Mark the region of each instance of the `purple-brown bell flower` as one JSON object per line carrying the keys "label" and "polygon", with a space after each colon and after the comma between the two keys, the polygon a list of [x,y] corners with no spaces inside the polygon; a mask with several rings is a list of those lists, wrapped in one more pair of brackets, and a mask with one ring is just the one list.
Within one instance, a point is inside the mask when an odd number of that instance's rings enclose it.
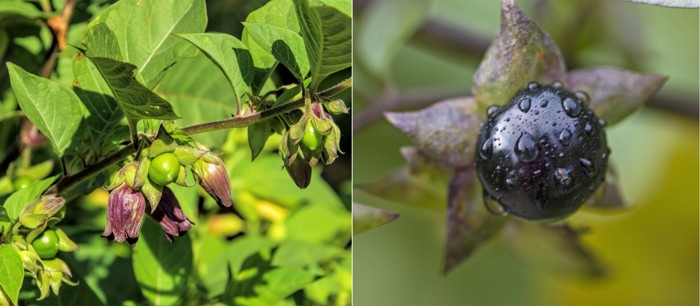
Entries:
{"label": "purple-brown bell flower", "polygon": [[228,207],[232,206],[230,181],[223,161],[211,152],[204,156],[194,164],[194,172],[196,180],[205,191],[215,199],[220,206]]}
{"label": "purple-brown bell flower", "polygon": [[148,212],[149,216],[159,223],[164,231],[165,235],[169,242],[173,242],[173,237],[178,237],[184,235],[191,227],[193,223],[187,218],[181,208],[177,199],[171,189],[164,185],[161,199],[154,212]]}
{"label": "purple-brown bell flower", "polygon": [[121,242],[128,241],[132,246],[137,242],[139,234],[139,230],[145,209],[145,199],[142,193],[131,188],[126,184],[122,184],[111,192],[109,196],[105,231],[103,232],[102,236]]}

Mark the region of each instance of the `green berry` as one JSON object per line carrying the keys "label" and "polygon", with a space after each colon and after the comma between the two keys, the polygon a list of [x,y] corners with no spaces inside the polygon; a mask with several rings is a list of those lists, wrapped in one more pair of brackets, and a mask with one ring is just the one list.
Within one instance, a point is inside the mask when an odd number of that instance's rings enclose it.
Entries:
{"label": "green berry", "polygon": [[43,259],[49,259],[55,257],[58,251],[59,239],[55,231],[51,229],[46,229],[42,234],[32,241],[32,245],[38,255]]}
{"label": "green berry", "polygon": [[15,189],[15,190],[19,190],[24,189],[30,187],[33,182],[33,180],[29,178],[25,177],[19,177],[15,179],[13,184]]}
{"label": "green berry", "polygon": [[149,178],[156,184],[163,186],[168,184],[176,180],[180,171],[180,164],[176,155],[168,152],[159,155],[153,158],[150,163],[148,174]]}
{"label": "green berry", "polygon": [[323,135],[322,135],[316,131],[311,121],[307,122],[306,131],[302,139],[302,144],[312,151],[316,150],[320,146],[322,142]]}

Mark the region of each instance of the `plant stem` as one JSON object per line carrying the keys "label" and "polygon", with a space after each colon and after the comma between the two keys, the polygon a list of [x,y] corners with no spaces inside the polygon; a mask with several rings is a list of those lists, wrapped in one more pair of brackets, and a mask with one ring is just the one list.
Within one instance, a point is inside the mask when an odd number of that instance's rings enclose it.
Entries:
{"label": "plant stem", "polygon": [[[187,134],[192,135],[217,130],[244,127],[273,117],[304,106],[304,99],[299,99],[259,113],[224,120],[193,125],[182,129]],[[88,166],[79,172],[64,177],[51,188],[48,193],[56,192],[61,193],[77,185],[83,181],[99,173],[111,165],[116,163],[136,152],[138,146],[132,143],[93,164]]]}

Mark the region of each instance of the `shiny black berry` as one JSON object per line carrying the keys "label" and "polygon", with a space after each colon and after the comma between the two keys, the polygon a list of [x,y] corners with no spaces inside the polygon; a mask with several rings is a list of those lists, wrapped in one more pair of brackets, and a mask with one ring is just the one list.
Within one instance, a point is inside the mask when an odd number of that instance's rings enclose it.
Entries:
{"label": "shiny black berry", "polygon": [[545,220],[561,218],[574,212],[591,196],[605,179],[609,152],[604,129],[605,121],[599,119],[587,105],[587,96],[582,92],[572,93],[562,88],[558,83],[548,86],[531,83],[527,88],[518,92],[507,105],[501,107],[491,106],[488,111],[488,118],[480,130],[476,158],[477,173],[484,189],[486,202],[498,203],[501,212],[533,220]]}

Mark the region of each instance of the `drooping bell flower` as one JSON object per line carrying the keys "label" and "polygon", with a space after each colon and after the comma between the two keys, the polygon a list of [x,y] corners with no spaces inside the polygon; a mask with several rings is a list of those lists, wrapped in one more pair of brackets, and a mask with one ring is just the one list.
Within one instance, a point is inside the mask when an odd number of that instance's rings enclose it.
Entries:
{"label": "drooping bell flower", "polygon": [[138,234],[145,209],[145,198],[141,192],[132,189],[126,184],[122,184],[111,192],[109,196],[105,231],[103,232],[102,236],[121,242],[128,241],[132,246],[137,242],[139,234]]}
{"label": "drooping bell flower", "polygon": [[161,199],[155,210],[152,212],[148,211],[149,216],[159,223],[164,231],[165,235],[169,242],[173,242],[173,237],[178,237],[184,235],[191,227],[193,223],[187,218],[181,208],[177,199],[171,189],[164,185]]}
{"label": "drooping bell flower", "polygon": [[228,207],[232,207],[231,192],[231,187],[226,168],[222,160],[211,152],[209,152],[194,164],[194,172],[196,180],[205,191],[215,199],[220,206]]}

